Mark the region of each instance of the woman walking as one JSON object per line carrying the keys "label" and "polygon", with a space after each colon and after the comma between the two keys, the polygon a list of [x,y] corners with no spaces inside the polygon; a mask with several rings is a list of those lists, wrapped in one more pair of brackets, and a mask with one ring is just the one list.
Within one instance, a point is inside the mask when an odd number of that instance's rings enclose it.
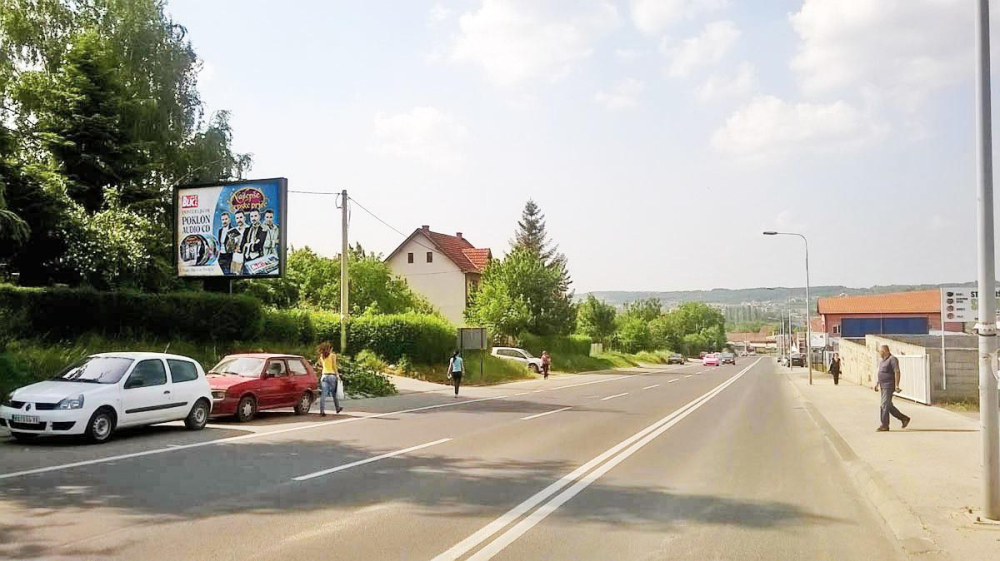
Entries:
{"label": "woman walking", "polygon": [[324,342],[319,346],[318,350],[322,371],[320,383],[321,396],[320,397],[320,415],[325,417],[325,401],[328,394],[333,397],[336,414],[339,414],[342,410],[337,395],[339,380],[336,354],[332,352],[332,345],[328,342]]}
{"label": "woman walking", "polygon": [[459,389],[464,371],[464,361],[460,355],[459,351],[455,351],[450,359],[448,368],[449,376],[454,385],[455,392],[455,396],[457,399],[459,393]]}
{"label": "woman walking", "polygon": [[549,377],[549,373],[551,361],[551,358],[547,351],[543,350],[541,358],[542,370],[543,375],[543,379],[547,379]]}

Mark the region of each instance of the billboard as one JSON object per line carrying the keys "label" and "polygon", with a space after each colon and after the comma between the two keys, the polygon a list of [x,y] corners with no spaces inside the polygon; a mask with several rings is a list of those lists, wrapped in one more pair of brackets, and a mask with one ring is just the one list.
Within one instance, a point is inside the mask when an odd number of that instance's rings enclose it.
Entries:
{"label": "billboard", "polygon": [[[979,318],[978,305],[979,296],[977,287],[941,287],[941,301],[942,319],[946,322],[978,322]],[[996,289],[995,294],[997,301],[997,312],[1000,316],[1000,289]]]}
{"label": "billboard", "polygon": [[175,224],[174,245],[178,276],[187,278],[208,277],[252,278],[281,277],[284,273],[286,257],[287,195],[287,178],[272,178],[200,185],[179,186],[175,190]]}

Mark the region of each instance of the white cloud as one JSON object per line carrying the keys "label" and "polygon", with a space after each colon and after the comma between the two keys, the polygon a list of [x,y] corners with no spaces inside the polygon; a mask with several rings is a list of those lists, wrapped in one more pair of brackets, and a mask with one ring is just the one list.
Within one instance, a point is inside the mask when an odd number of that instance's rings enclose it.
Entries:
{"label": "white cloud", "polygon": [[889,96],[894,103],[901,103],[914,110],[929,92],[972,75],[973,7],[965,0],[805,0],[800,10],[790,16],[790,23],[801,40],[790,67],[798,74],[801,89],[808,95],[824,94],[863,87],[876,95]]}
{"label": "white cloud", "polygon": [[644,56],[645,52],[636,49],[618,48],[614,52],[616,58],[625,62],[632,62]]}
{"label": "white cloud", "polygon": [[629,78],[618,83],[611,92],[600,91],[594,96],[596,101],[610,110],[619,110],[631,108],[637,105],[637,97],[644,91],[644,83],[638,79]]}
{"label": "white cloud", "polygon": [[757,96],[748,104],[729,117],[724,126],[715,132],[711,142],[719,151],[743,158],[754,159],[766,159],[784,155],[797,151],[826,151],[863,146],[885,134],[885,126],[874,122],[866,113],[843,101],[825,104],[799,103],[792,104],[772,96]]}
{"label": "white cloud", "polygon": [[696,68],[716,63],[722,59],[740,36],[740,31],[732,21],[718,21],[707,24],[701,34],[681,41],[679,45],[671,45],[665,41],[661,48],[670,61],[668,71],[670,76],[681,77],[689,75]]}
{"label": "white cloud", "polygon": [[370,150],[377,154],[396,157],[414,161],[435,169],[453,169],[459,166],[462,160],[461,148],[468,134],[467,128],[451,115],[434,107],[416,107],[407,112],[393,115],[380,112],[374,116],[374,127]]}
{"label": "white cloud", "polygon": [[721,99],[742,97],[750,93],[755,85],[755,66],[748,62],[744,62],[740,66],[735,76],[731,78],[724,77],[719,75],[713,75],[695,89],[695,96],[701,103],[710,103]]}
{"label": "white cloud", "polygon": [[497,85],[509,86],[542,76],[555,79],[567,73],[575,62],[591,55],[595,41],[616,27],[619,21],[618,12],[613,4],[602,0],[587,0],[583,9],[578,9],[573,13],[556,13],[548,3],[535,0],[485,0],[479,10],[462,15],[459,20],[460,33],[455,43],[451,58],[457,62],[471,63],[482,67],[489,79]]}
{"label": "white cloud", "polygon": [[448,19],[452,14],[452,10],[443,5],[442,3],[438,2],[432,6],[428,13],[427,20],[429,25],[436,25],[441,23]]}
{"label": "white cloud", "polygon": [[650,35],[660,34],[673,24],[685,19],[690,19],[702,14],[722,9],[728,5],[728,0],[632,0],[631,5],[632,20],[635,26],[640,32]]}

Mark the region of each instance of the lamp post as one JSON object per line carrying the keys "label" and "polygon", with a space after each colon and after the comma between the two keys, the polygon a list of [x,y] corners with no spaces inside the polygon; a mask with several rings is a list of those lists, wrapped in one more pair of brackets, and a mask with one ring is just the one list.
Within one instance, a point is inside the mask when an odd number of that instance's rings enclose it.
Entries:
{"label": "lamp post", "polygon": [[813,381],[813,376],[811,344],[811,326],[810,303],[809,269],[808,246],[808,241],[804,235],[797,233],[770,231],[765,231],[762,235],[772,236],[781,235],[796,236],[801,238],[805,244],[805,259],[806,281],[806,296],[805,309],[806,315],[805,320],[807,333],[806,342],[806,352],[809,371],[809,384],[812,385]]}

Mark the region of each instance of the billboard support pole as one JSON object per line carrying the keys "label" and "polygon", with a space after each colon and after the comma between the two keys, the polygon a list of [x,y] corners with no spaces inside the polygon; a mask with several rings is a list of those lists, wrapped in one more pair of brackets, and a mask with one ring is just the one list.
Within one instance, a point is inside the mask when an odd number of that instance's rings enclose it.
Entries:
{"label": "billboard support pole", "polygon": [[347,320],[349,312],[349,302],[348,255],[349,251],[348,236],[348,197],[346,189],[341,191],[342,227],[341,279],[340,287],[341,289],[340,310],[340,344],[341,354],[346,353],[347,341]]}

